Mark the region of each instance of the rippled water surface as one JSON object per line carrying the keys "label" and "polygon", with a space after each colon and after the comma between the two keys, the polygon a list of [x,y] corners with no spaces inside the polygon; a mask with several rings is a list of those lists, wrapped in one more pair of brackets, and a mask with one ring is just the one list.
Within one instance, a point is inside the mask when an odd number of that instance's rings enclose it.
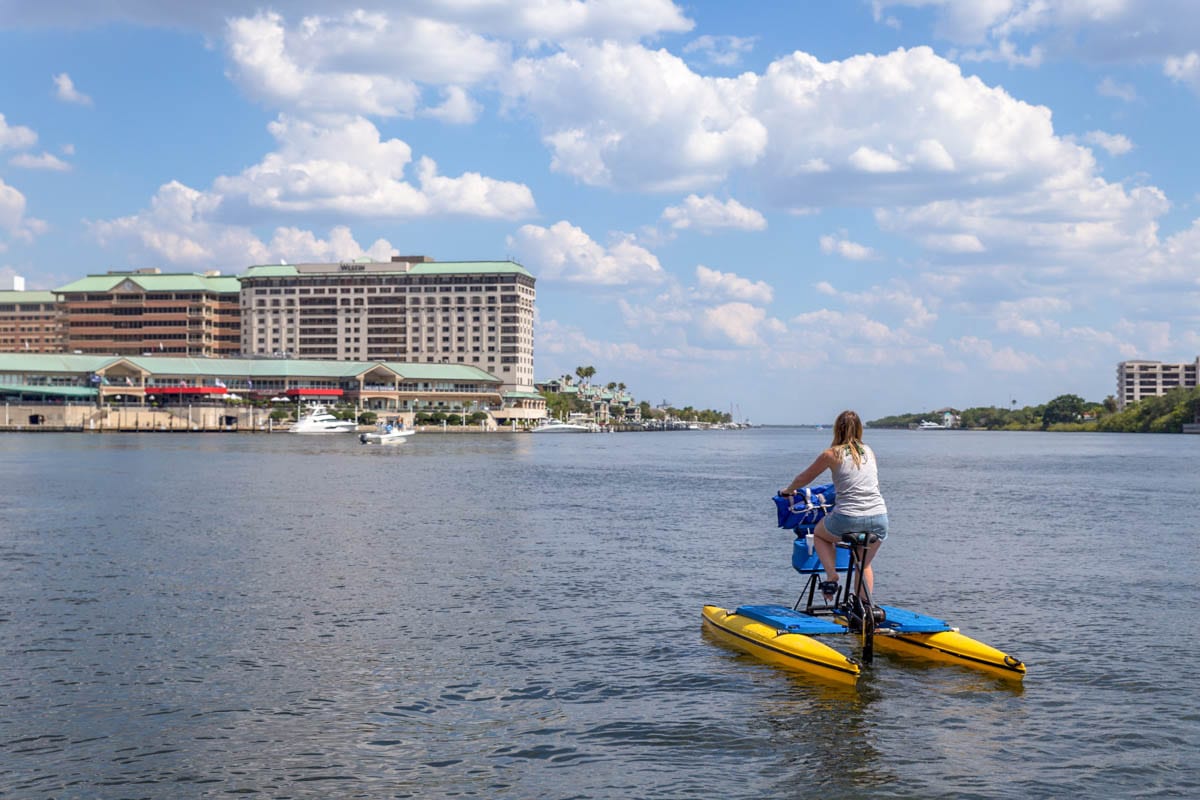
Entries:
{"label": "rippled water surface", "polygon": [[1196,659],[1200,436],[871,431],[894,532],[879,555],[876,593],[883,601],[932,613],[1028,662],[1023,687],[967,670],[881,655],[856,689],[834,688],[724,648],[701,633],[700,606],[794,601],[801,582],[789,566],[791,534],[775,528],[771,495],[828,443],[827,431],[760,430],[547,437],[419,435],[397,447],[361,447],[352,436],[104,435],[4,434],[0,444],[0,795],[18,797],[370,797],[669,798],[1184,797],[1200,797],[1200,668]]}

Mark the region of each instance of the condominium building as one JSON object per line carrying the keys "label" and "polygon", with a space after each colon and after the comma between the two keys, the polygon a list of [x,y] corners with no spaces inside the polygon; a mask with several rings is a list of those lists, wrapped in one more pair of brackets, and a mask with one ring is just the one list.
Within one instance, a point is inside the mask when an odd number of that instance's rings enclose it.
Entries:
{"label": "condominium building", "polygon": [[52,292],[42,291],[0,291],[0,352],[58,353],[63,347],[56,294]]}
{"label": "condominium building", "polygon": [[1117,393],[1118,407],[1123,410],[1127,405],[1138,402],[1147,397],[1160,396],[1175,388],[1197,388],[1200,369],[1200,356],[1192,363],[1165,363],[1157,361],[1134,360],[1120,362],[1117,367]]}
{"label": "condominium building", "polygon": [[244,355],[336,360],[458,364],[479,368],[502,379],[504,391],[528,392],[533,390],[533,328],[535,279],[525,268],[511,261],[481,262],[435,262],[424,256],[396,256],[390,262],[357,261],[250,267],[241,277],[241,348]]}
{"label": "condominium building", "polygon": [[151,353],[193,356],[235,356],[241,351],[239,291],[238,278],[221,276],[216,272],[177,274],[163,274],[157,269],[143,269],[130,272],[113,272],[89,276],[59,288],[64,350],[75,353],[133,355]]}

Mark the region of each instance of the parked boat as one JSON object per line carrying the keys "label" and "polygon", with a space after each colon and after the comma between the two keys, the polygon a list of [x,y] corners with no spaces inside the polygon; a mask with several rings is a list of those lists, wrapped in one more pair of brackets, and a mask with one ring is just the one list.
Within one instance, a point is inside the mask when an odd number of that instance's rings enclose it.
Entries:
{"label": "parked boat", "polygon": [[323,406],[313,405],[291,427],[288,432],[303,434],[341,433],[356,432],[358,427],[357,423],[354,419],[346,420],[338,419]]}
{"label": "parked boat", "polygon": [[938,430],[945,429],[946,426],[932,421],[922,420],[917,427],[920,430]]}
{"label": "parked boat", "polygon": [[589,426],[580,424],[563,422],[559,420],[551,418],[531,430],[531,433],[590,433],[593,429]]}

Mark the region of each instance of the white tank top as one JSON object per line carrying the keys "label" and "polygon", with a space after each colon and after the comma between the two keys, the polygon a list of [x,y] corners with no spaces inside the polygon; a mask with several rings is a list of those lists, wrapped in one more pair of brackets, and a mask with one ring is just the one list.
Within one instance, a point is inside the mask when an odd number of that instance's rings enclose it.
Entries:
{"label": "white tank top", "polygon": [[874,454],[870,447],[863,444],[862,466],[856,466],[853,457],[846,447],[842,447],[842,460],[831,469],[836,492],[834,513],[855,517],[879,515],[887,513],[886,506],[879,490],[877,468]]}

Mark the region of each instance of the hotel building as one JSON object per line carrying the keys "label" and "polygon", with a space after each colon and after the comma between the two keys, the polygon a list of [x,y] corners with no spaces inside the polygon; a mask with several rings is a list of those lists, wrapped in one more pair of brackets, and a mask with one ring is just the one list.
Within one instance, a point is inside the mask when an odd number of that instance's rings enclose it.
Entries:
{"label": "hotel building", "polygon": [[1193,363],[1168,363],[1137,360],[1120,362],[1117,367],[1117,392],[1118,408],[1123,409],[1148,397],[1160,396],[1175,388],[1197,388],[1200,369],[1200,357]]}
{"label": "hotel building", "polygon": [[218,357],[234,356],[240,353],[240,314],[238,277],[222,277],[217,273],[163,274],[157,268],[90,275],[58,289],[64,351],[83,354],[138,355],[147,353]]}
{"label": "hotel building", "polygon": [[241,349],[244,356],[281,356],[304,359],[436,363],[474,367],[501,378],[504,392],[533,392],[533,323],[535,295],[534,276],[512,261],[464,262],[435,262],[424,256],[397,256],[387,262],[359,261],[251,267],[241,277]]}
{"label": "hotel building", "polygon": [[57,353],[63,350],[57,299],[53,292],[41,291],[0,291],[0,352]]}

